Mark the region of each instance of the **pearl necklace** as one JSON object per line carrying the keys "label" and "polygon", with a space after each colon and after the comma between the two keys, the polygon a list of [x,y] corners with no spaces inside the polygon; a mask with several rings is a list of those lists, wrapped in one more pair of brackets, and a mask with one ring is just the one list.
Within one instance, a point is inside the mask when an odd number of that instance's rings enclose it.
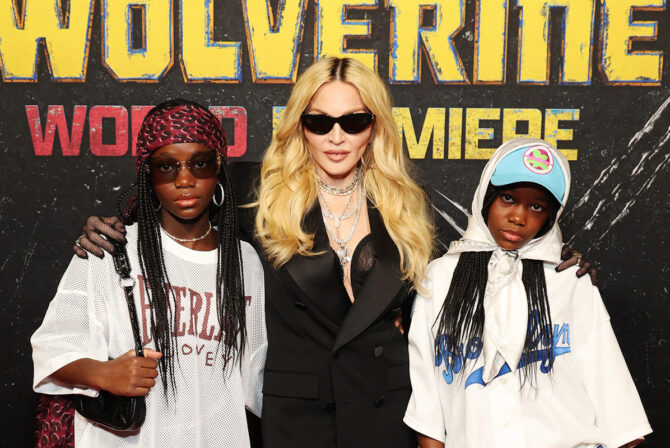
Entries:
{"label": "pearl necklace", "polygon": [[208,236],[212,229],[211,222],[208,222],[209,226],[207,231],[202,235],[198,237],[194,238],[180,238],[175,236],[171,234],[165,229],[161,226],[161,229],[172,239],[180,243],[192,242],[196,242],[201,240]]}

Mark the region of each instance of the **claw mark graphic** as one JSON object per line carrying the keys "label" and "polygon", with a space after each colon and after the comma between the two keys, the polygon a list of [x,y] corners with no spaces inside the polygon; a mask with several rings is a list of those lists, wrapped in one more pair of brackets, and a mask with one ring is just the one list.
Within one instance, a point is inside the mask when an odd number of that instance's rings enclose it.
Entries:
{"label": "claw mark graphic", "polygon": [[[635,134],[628,143],[626,150],[606,167],[577,203],[561,219],[562,225],[576,230],[569,240],[569,244],[585,232],[589,232],[591,241],[597,246],[616,224],[628,215],[639,197],[652,192],[651,187],[660,174],[667,171],[670,160],[670,96],[650,118],[642,129]],[[588,216],[583,226],[578,225],[584,215]]]}
{"label": "claw mark graphic", "polygon": [[[569,208],[560,220],[562,227],[576,229],[568,242],[569,245],[586,231],[594,237],[587,238],[596,247],[616,224],[622,220],[630,213],[638,198],[646,194],[653,194],[652,186],[661,173],[667,173],[670,162],[670,97],[668,97],[642,128],[630,140],[625,151],[613,160],[600,173],[598,177],[574,206]],[[435,190],[440,197],[448,202],[445,209],[433,203],[433,207],[449,226],[462,235],[467,222],[468,210],[440,191]],[[449,243],[439,242],[446,248]]]}

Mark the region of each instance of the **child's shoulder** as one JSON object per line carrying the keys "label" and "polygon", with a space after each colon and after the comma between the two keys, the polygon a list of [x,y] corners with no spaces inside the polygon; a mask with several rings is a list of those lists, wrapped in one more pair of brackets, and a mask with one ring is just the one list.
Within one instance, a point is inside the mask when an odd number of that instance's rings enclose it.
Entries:
{"label": "child's shoulder", "polygon": [[242,251],[242,255],[257,259],[259,259],[258,253],[257,252],[255,248],[248,242],[244,240],[240,240],[240,246]]}
{"label": "child's shoulder", "polygon": [[458,262],[458,255],[450,255],[446,254],[430,262],[426,270],[424,285],[429,294],[427,298],[439,296],[442,300],[449,287],[454,270]]}
{"label": "child's shoulder", "polygon": [[249,243],[243,240],[240,240],[240,245],[243,263],[244,269],[246,270],[252,266],[257,269],[262,273],[262,266],[260,258],[255,248]]}
{"label": "child's shoulder", "polygon": [[562,312],[577,316],[581,316],[580,320],[586,319],[587,321],[592,318],[599,319],[597,316],[608,318],[601,296],[597,287],[591,283],[590,275],[585,275],[580,278],[576,275],[578,267],[574,266],[556,273],[555,265],[545,264],[545,273],[547,292],[553,314]]}
{"label": "child's shoulder", "polygon": [[439,272],[444,272],[444,270],[449,270],[453,271],[458,263],[459,258],[459,254],[445,254],[440,257],[435,259],[428,264],[427,271],[428,273]]}
{"label": "child's shoulder", "polygon": [[592,284],[589,274],[578,278],[576,274],[580,266],[575,265],[561,271],[556,271],[556,265],[544,262],[544,273],[547,282],[558,284],[564,289],[595,290],[598,288]]}

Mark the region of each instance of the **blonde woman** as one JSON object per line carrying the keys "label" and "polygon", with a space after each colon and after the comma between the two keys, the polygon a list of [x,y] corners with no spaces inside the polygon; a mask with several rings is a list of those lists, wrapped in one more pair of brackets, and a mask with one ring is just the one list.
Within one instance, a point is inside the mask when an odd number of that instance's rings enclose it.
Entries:
{"label": "blonde woman", "polygon": [[419,284],[431,255],[433,235],[426,197],[408,173],[408,166],[392,116],[390,96],[384,83],[374,72],[352,59],[327,58],[306,69],[292,90],[281,124],[263,158],[256,219],[256,235],[264,253],[267,282],[267,324],[270,343],[264,380],[263,438],[266,447],[310,446],[319,447],[416,447],[416,440],[401,420],[410,394],[407,343],[396,323],[403,304],[409,303],[415,285]]}

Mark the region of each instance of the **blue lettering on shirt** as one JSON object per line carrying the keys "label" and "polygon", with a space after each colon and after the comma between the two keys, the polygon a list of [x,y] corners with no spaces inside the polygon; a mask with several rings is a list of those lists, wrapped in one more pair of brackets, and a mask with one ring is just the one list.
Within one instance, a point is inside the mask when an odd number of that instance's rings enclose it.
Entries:
{"label": "blue lettering on shirt", "polygon": [[[571,351],[570,344],[569,323],[554,324],[553,339],[550,343],[548,328],[540,328],[538,311],[534,311],[529,314],[529,333],[533,350],[528,354],[523,354],[517,368],[521,368],[527,364],[538,363],[540,371],[545,374],[550,373],[554,363],[550,360],[549,353],[553,350],[554,360],[558,357]],[[462,370],[465,359],[472,360],[477,359],[481,354],[483,343],[479,337],[472,337],[463,348],[463,343],[455,348],[455,352],[448,349],[448,335],[440,335],[435,338],[436,351],[435,364],[438,368],[443,365],[442,376],[446,384],[452,384],[454,377]],[[483,366],[469,374],[465,382],[465,388],[476,383],[486,386],[482,378]],[[506,362],[501,368],[495,378],[512,372],[510,368]]]}

